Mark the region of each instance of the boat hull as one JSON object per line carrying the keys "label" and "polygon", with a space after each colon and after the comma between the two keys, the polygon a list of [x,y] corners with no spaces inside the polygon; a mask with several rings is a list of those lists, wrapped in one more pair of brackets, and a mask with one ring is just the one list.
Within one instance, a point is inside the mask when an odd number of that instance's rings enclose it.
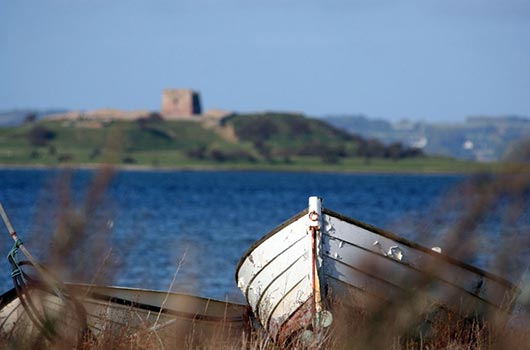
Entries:
{"label": "boat hull", "polygon": [[[179,348],[208,341],[236,342],[241,340],[245,325],[244,317],[246,312],[246,307],[242,305],[181,294],[140,289],[73,284],[67,284],[68,295],[75,296],[82,308],[89,336],[95,337],[108,335],[137,336],[139,340],[161,345],[165,348]],[[15,291],[11,290],[2,296],[0,312],[0,331],[3,337],[9,341],[16,341],[22,339],[36,339],[42,330],[37,327],[23,306]],[[67,337],[73,342],[78,341],[80,323],[75,322],[76,318],[64,311],[71,311],[69,306],[65,306],[63,300],[48,292],[33,291],[30,296],[34,304],[39,303],[38,310],[46,310],[47,315],[58,315],[61,342]]]}
{"label": "boat hull", "polygon": [[[385,307],[390,303],[408,300],[413,297],[418,310],[428,313],[441,308],[464,317],[504,317],[510,312],[518,290],[513,284],[497,276],[405,239],[396,235],[326,209],[319,213],[320,224],[317,241],[311,236],[307,226],[308,218],[313,212],[311,208],[298,214],[256,242],[241,259],[236,272],[236,280],[256,317],[274,339],[284,338],[301,329],[315,328],[316,301],[325,299],[328,309],[334,304],[367,311]],[[321,287],[317,290],[311,282],[314,267]],[[311,259],[311,247],[316,244],[317,259]],[[319,298],[314,297],[320,292]]]}
{"label": "boat hull", "polygon": [[308,235],[306,231],[306,212],[299,214],[283,225],[265,237],[248,252],[240,263],[237,272],[236,280],[256,318],[275,340],[283,326],[295,313],[300,320],[299,324],[305,324],[311,321],[311,307],[302,307],[311,303],[313,292],[311,281],[311,247]]}
{"label": "boat hull", "polygon": [[445,307],[459,315],[472,316],[510,311],[516,290],[515,286],[503,279],[392,234],[324,209],[322,236],[322,254],[324,262],[323,273],[328,285],[333,283],[336,294],[344,295],[344,286],[348,287],[349,294],[353,289],[367,295],[365,299],[372,299],[373,302],[403,299],[412,292],[417,293],[419,299],[424,298],[426,303]]}

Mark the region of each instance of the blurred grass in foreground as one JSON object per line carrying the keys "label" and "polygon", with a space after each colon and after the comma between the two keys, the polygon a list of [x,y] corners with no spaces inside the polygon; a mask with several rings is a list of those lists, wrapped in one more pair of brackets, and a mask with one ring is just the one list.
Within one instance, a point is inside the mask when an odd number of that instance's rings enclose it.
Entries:
{"label": "blurred grass in foreground", "polygon": [[[198,344],[190,340],[183,349],[303,349],[389,349],[393,350],[462,349],[486,350],[503,349],[528,349],[530,345],[530,327],[528,315],[530,296],[522,283],[523,293],[512,315],[507,320],[494,318],[474,319],[463,319],[449,312],[423,313],[417,304],[423,289],[430,286],[424,281],[419,281],[414,294],[367,310],[347,311],[337,302],[334,324],[317,343],[309,344],[301,336],[290,339],[288,343],[274,344],[259,330],[246,334],[233,343],[217,342],[215,337],[206,337]],[[429,234],[443,245],[444,253],[470,262],[488,252],[487,269],[503,276],[521,276],[527,270],[530,235],[528,223],[530,193],[530,165],[521,165],[503,173],[475,176],[448,195],[425,225],[419,225],[425,240]],[[106,200],[106,189],[114,174],[111,168],[103,168],[96,173],[80,207],[75,205],[70,188],[68,171],[59,180],[56,189],[57,205],[43,208],[42,219],[49,223],[42,226],[41,242],[50,241],[44,261],[60,279],[96,283],[110,283],[117,272],[118,263],[113,261],[109,237],[110,230],[106,225],[110,214]],[[98,336],[85,338],[77,347],[81,349],[162,349],[160,342],[148,335],[150,331],[126,326],[102,332]],[[0,339],[0,347],[8,349],[53,349],[72,348],[69,344],[50,343],[41,336],[32,339]],[[497,241],[492,244],[484,241],[489,236],[480,231],[492,217],[499,222]],[[445,233],[442,238],[434,234],[439,229],[441,225]],[[453,223],[447,228],[448,215]]]}

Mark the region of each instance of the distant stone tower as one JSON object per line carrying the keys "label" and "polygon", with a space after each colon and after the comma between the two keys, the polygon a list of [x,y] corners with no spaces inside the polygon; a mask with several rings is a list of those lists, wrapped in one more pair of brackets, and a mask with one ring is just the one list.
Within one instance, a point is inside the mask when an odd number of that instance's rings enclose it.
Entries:
{"label": "distant stone tower", "polygon": [[188,89],[167,89],[163,91],[161,113],[165,118],[176,118],[187,117],[201,114],[200,96],[198,92]]}

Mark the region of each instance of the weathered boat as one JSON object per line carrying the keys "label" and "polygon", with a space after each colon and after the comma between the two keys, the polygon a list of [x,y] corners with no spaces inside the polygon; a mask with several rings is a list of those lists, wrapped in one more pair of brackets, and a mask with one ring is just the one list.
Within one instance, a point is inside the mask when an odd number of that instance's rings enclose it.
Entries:
{"label": "weathered boat", "polygon": [[374,305],[385,305],[415,292],[414,298],[423,300],[425,304],[444,309],[462,316],[476,316],[494,313],[504,314],[510,311],[518,290],[513,284],[504,279],[441,253],[439,248],[428,248],[389,232],[323,208],[319,197],[309,197],[309,208],[291,218],[254,243],[242,257],[236,269],[236,282],[243,293],[255,316],[273,339],[285,339],[297,331],[313,332],[332,324],[331,301],[341,300],[339,304],[359,309],[368,309]]}
{"label": "weathered boat", "polygon": [[245,305],[198,297],[189,295],[142,289],[75,284],[63,284],[59,295],[56,291],[43,288],[32,288],[25,291],[22,298],[15,288],[0,296],[0,334],[4,341],[15,343],[27,340],[45,338],[52,342],[69,342],[73,345],[82,341],[89,341],[107,336],[136,337],[139,343],[159,345],[163,348],[186,348],[210,341],[235,343],[241,340],[245,325],[244,318],[246,311]]}
{"label": "weathered boat", "polygon": [[[64,283],[43,266],[39,264],[22,243],[10,222],[0,202],[0,214],[15,244],[8,255],[8,259],[11,265],[14,288],[0,296],[0,341],[15,347],[30,347],[42,340],[54,344],[62,344],[68,348],[73,348],[85,342],[103,342],[110,337],[110,343],[102,343],[112,347],[113,338],[137,342],[142,347],[151,348],[157,344],[162,348],[192,348],[213,341],[217,344],[224,342],[232,343],[240,341],[244,331],[247,326],[247,309],[245,305],[187,295],[168,292],[140,289]],[[21,251],[27,260],[20,260],[18,255]]]}

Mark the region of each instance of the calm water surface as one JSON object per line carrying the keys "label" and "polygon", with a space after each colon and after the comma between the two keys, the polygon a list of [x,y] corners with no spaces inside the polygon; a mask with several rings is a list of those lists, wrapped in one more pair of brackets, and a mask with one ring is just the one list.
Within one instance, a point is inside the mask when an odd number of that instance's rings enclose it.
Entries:
{"label": "calm water surface", "polygon": [[[253,242],[282,222],[306,207],[308,196],[317,195],[324,198],[324,206],[341,213],[412,238],[413,232],[408,231],[404,222],[420,222],[441,197],[463,178],[458,176],[408,175],[369,175],[301,173],[242,172],[158,171],[122,171],[115,174],[93,218],[110,234],[109,249],[112,245],[112,255],[120,259],[123,266],[113,282],[117,285],[167,290],[180,262],[174,290],[223,299],[241,300],[233,277],[238,260]],[[56,170],[0,170],[0,199],[8,211],[13,224],[30,250],[43,256],[46,245],[42,238],[54,230],[55,218],[49,212],[58,202],[57,189],[66,183],[64,172]],[[85,194],[94,175],[92,171],[78,170],[73,173],[71,188],[74,205],[81,206],[86,198]],[[3,291],[11,287],[10,268],[5,258],[0,263],[0,284]],[[0,248],[6,255],[13,243],[3,227],[0,231]],[[89,264],[100,264],[105,261],[106,249],[102,249],[100,254],[95,254]]]}

